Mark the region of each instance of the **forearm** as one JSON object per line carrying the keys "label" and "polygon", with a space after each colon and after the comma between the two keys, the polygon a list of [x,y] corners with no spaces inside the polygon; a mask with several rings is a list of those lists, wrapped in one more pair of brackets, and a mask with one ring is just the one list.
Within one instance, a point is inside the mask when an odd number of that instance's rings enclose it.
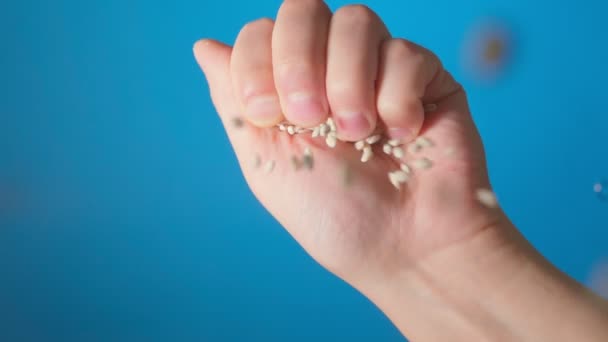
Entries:
{"label": "forearm", "polygon": [[414,341],[574,341],[608,341],[608,311],[606,303],[554,267],[532,248],[529,244],[507,221],[502,226],[490,227],[472,238],[452,246],[424,259],[415,265],[411,265],[382,285],[370,286],[368,291],[364,291],[387,315],[407,337]]}

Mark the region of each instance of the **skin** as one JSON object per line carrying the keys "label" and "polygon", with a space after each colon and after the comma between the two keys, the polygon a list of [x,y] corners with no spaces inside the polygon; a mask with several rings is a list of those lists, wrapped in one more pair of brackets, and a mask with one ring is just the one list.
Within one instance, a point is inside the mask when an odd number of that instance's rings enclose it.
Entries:
{"label": "skin", "polygon": [[[356,5],[342,7],[333,14],[321,0],[287,0],[281,5],[275,21],[264,18],[244,25],[233,47],[208,39],[195,43],[194,54],[208,81],[212,100],[223,122],[248,185],[259,200],[314,259],[373,301],[411,341],[507,341],[570,340],[608,341],[608,313],[606,303],[552,266],[527,243],[501,210],[484,207],[475,199],[475,189],[490,188],[482,143],[471,116],[464,89],[448,74],[435,54],[407,40],[392,37],[380,18],[367,7]],[[380,130],[406,143],[421,134],[433,141],[435,146],[418,153],[406,153],[406,163],[423,156],[433,161],[432,169],[418,172],[399,192],[388,182],[387,173],[400,167],[396,160],[378,151],[370,163],[360,163],[360,154],[350,143]],[[328,148],[322,139],[312,139],[309,134],[292,136],[269,127],[286,120],[301,127],[314,127],[331,116],[336,121],[341,141],[335,149]],[[292,156],[302,155],[305,147],[310,147],[314,156],[314,170],[295,170],[291,163]],[[254,165],[255,156],[277,162],[271,174]],[[233,125],[234,118],[243,118],[248,122],[243,128]],[[425,114],[423,104],[437,104],[437,110]],[[347,184],[343,175],[347,167],[352,180]]]}

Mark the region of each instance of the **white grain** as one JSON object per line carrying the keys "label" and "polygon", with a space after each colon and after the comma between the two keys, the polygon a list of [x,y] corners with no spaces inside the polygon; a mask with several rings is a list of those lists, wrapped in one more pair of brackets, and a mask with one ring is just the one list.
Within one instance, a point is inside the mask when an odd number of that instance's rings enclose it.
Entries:
{"label": "white grain", "polygon": [[489,208],[497,208],[498,206],[498,202],[495,194],[490,190],[481,188],[476,191],[476,196],[478,201],[483,205]]}
{"label": "white grain", "polygon": [[433,142],[429,139],[425,137],[421,136],[419,136],[416,140],[416,144],[421,147],[425,148],[434,146]]}
{"label": "white grain", "polygon": [[411,153],[416,153],[420,151],[421,149],[420,145],[419,145],[415,142],[408,145],[408,151]]}
{"label": "white grain", "polygon": [[425,158],[422,158],[415,160],[412,162],[412,166],[416,169],[429,169],[432,167],[432,163],[429,159]]}
{"label": "white grain", "polygon": [[400,159],[404,157],[405,153],[403,149],[404,148],[399,147],[395,147],[392,149],[392,153],[394,157]]}
{"label": "white grain", "polygon": [[274,160],[270,160],[266,162],[264,166],[264,172],[269,174],[270,173],[274,170],[275,166],[275,162]]}
{"label": "white grain", "polygon": [[337,142],[337,138],[334,132],[330,132],[327,136],[326,139],[326,143],[330,148],[334,148],[335,147]]}
{"label": "white grain", "polygon": [[366,141],[364,140],[360,140],[362,141],[357,141],[354,146],[355,146],[355,149],[361,151],[359,150],[363,150],[367,145]]}
{"label": "white grain", "polygon": [[388,155],[391,155],[392,154],[392,150],[393,148],[389,143],[383,145],[383,152]]}
{"label": "white grain", "polygon": [[393,147],[396,147],[402,145],[401,141],[396,139],[390,139],[388,142],[389,145]]}
{"label": "white grain", "polygon": [[337,129],[336,125],[333,119],[331,117],[327,119],[327,124],[332,132],[335,132]]}
{"label": "white grain", "polygon": [[322,124],[318,127],[320,127],[320,134],[323,138],[324,137],[328,134],[329,130],[329,128],[326,124]]}
{"label": "white grain", "polygon": [[382,137],[380,134],[376,134],[371,136],[366,139],[365,140],[366,143],[370,145],[372,145],[380,141]]}
{"label": "white grain", "polygon": [[361,158],[361,162],[365,163],[369,161],[373,156],[373,152],[371,146],[368,145],[363,148],[363,153]]}

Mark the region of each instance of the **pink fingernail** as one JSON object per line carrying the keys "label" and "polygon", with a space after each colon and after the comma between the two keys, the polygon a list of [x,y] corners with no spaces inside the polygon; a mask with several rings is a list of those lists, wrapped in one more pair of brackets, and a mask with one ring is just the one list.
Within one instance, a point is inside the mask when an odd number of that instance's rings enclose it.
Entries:
{"label": "pink fingernail", "polygon": [[405,128],[389,128],[388,130],[388,134],[391,139],[401,140],[399,141],[405,142],[409,141],[412,137],[412,133],[409,129]]}
{"label": "pink fingernail", "polygon": [[304,92],[297,92],[289,95],[288,98],[287,109],[288,115],[294,122],[305,125],[313,125],[318,123],[325,117],[326,113],[320,101],[316,99],[314,95]]}
{"label": "pink fingernail", "polygon": [[281,114],[281,109],[278,97],[270,95],[272,96],[259,96],[251,98],[247,103],[245,115],[254,122],[264,124],[276,120]]}
{"label": "pink fingernail", "polygon": [[338,132],[345,135],[349,137],[362,137],[369,133],[370,124],[366,117],[363,113],[359,112],[352,112],[346,111],[344,112],[340,112],[336,114],[335,118],[338,128]]}

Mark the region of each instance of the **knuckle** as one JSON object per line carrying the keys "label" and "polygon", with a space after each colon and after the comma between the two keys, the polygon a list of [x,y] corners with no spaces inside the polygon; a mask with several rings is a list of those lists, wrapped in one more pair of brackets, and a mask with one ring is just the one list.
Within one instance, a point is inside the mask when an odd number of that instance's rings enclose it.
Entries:
{"label": "knuckle", "polygon": [[301,8],[309,8],[313,9],[322,8],[327,8],[327,6],[323,0],[285,0],[281,6],[283,8],[290,8],[294,7]]}
{"label": "knuckle", "polygon": [[256,20],[246,23],[241,30],[241,35],[242,33],[257,32],[263,30],[272,29],[274,22],[272,19],[268,18],[261,18]]}
{"label": "knuckle", "polygon": [[374,23],[378,20],[375,12],[365,5],[358,4],[356,5],[351,5],[345,6],[339,9],[334,15],[337,19],[344,20],[355,22],[358,24],[369,24]]}
{"label": "knuckle", "polygon": [[402,39],[393,39],[388,42],[386,47],[387,51],[385,53],[389,54],[391,60],[402,61],[406,65],[416,70],[426,65],[433,66],[429,69],[436,70],[441,67],[441,63],[436,55],[435,55],[430,51],[412,42]]}
{"label": "knuckle", "polygon": [[394,55],[399,58],[407,58],[414,55],[419,54],[414,44],[404,39],[393,39],[388,42],[387,47],[390,53]]}
{"label": "knuckle", "polygon": [[298,56],[291,56],[289,57],[285,57],[280,60],[275,61],[273,68],[277,77],[282,78],[295,74],[311,74],[315,72],[315,67],[313,63],[308,59],[304,57]]}

